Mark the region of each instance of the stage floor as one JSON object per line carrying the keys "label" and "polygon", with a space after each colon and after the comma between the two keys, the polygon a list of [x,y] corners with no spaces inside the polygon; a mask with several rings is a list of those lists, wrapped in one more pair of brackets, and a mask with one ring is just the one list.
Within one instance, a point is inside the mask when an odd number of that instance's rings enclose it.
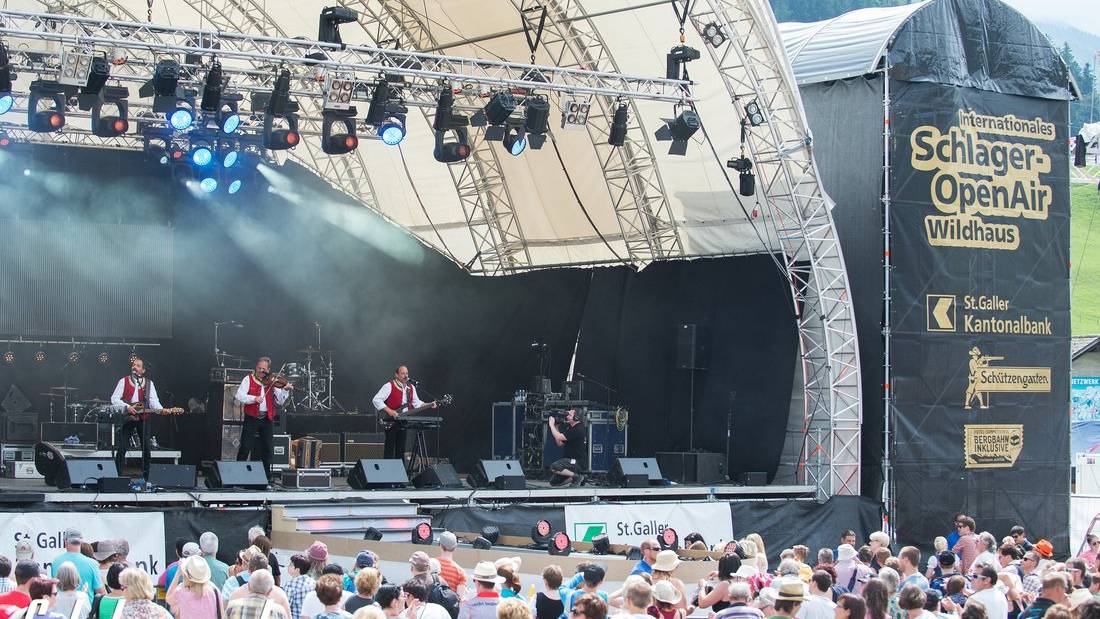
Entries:
{"label": "stage floor", "polygon": [[498,490],[490,488],[396,489],[354,490],[348,487],[345,478],[333,478],[333,488],[302,490],[282,488],[276,485],[272,490],[222,489],[212,490],[204,488],[200,479],[200,489],[186,491],[170,490],[133,493],[100,493],[93,491],[71,490],[62,491],[47,485],[40,479],[0,479],[0,504],[50,503],[75,507],[80,504],[117,505],[260,505],[326,501],[405,501],[425,505],[451,504],[478,501],[509,503],[581,503],[603,500],[616,502],[730,500],[754,500],[770,498],[814,498],[814,487],[793,485],[743,486],[729,484],[652,486],[641,488],[625,488],[588,485],[576,487],[553,488],[543,481],[529,481],[523,490]]}

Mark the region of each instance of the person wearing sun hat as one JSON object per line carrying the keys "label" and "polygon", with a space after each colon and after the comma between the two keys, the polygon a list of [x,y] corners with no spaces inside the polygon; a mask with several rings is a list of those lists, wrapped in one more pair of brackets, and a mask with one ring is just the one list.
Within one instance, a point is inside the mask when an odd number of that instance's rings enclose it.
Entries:
{"label": "person wearing sun hat", "polygon": [[684,610],[677,606],[683,601],[683,596],[669,580],[661,580],[654,583],[652,587],[652,595],[654,604],[650,609],[650,615],[655,610],[658,619],[682,619],[685,617]]}
{"label": "person wearing sun hat", "polygon": [[805,585],[796,578],[784,578],[776,581],[773,585],[776,591],[776,600],[774,604],[775,615],[768,619],[788,619],[796,615],[805,599]]}
{"label": "person wearing sun hat", "polygon": [[492,561],[481,561],[476,565],[471,578],[474,584],[475,595],[462,601],[457,619],[496,619],[496,612],[501,598],[495,587],[505,580],[498,575],[496,567]]}
{"label": "person wearing sun hat", "polygon": [[674,572],[680,563],[680,560],[674,550],[662,550],[657,554],[656,559],[652,567],[652,579],[655,586],[658,581],[669,581],[678,590],[682,597],[676,605],[685,611],[685,615],[689,615],[694,611],[694,607],[688,604],[684,584],[680,579],[675,577]]}
{"label": "person wearing sun hat", "polygon": [[166,600],[177,617],[185,617],[189,619],[216,619],[224,607],[218,591],[211,581],[211,569],[201,553],[188,556],[180,562],[180,579],[171,583]]}

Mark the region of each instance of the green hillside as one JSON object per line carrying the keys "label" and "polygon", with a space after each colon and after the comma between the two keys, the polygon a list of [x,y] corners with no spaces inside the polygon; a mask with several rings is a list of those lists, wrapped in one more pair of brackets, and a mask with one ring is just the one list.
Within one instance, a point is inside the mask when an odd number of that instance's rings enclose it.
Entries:
{"label": "green hillside", "polygon": [[1072,184],[1071,189],[1071,258],[1072,298],[1071,302],[1072,330],[1074,335],[1100,334],[1100,197],[1095,184]]}

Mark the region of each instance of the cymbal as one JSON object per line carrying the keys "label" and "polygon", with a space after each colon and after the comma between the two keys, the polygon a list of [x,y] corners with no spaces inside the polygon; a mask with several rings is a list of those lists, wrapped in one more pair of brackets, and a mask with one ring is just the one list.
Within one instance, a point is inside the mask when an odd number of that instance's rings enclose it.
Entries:
{"label": "cymbal", "polygon": [[111,401],[104,399],[95,398],[89,399],[81,400],[81,404],[107,404]]}
{"label": "cymbal", "polygon": [[65,398],[69,397],[65,394],[55,393],[39,393],[39,395],[48,397],[53,398]]}
{"label": "cymbal", "polygon": [[56,386],[48,388],[52,391],[74,391],[78,389],[74,387],[64,386]]}

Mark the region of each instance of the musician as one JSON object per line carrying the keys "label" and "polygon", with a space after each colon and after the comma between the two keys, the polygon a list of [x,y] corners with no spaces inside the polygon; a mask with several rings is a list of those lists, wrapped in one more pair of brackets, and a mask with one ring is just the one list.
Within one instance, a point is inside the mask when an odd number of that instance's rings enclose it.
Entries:
{"label": "musician", "polygon": [[[415,386],[409,383],[409,372],[407,366],[401,365],[394,370],[394,379],[384,384],[373,398],[372,403],[376,410],[396,419],[403,408],[416,408],[426,405],[420,400]],[[406,442],[406,428],[401,424],[395,424],[389,429],[385,431],[384,457],[388,459],[404,459],[404,453]],[[433,409],[439,406],[434,402],[429,405]]]}
{"label": "musician", "polygon": [[110,399],[112,408],[117,411],[125,410],[129,415],[116,434],[116,444],[115,457],[116,467],[121,476],[125,460],[125,456],[131,436],[136,436],[141,445],[142,453],[142,474],[147,477],[150,459],[149,443],[145,439],[145,423],[149,413],[138,413],[135,403],[151,409],[163,409],[153,382],[145,378],[146,371],[143,358],[135,356],[132,361],[130,374],[118,381]]}
{"label": "musician", "polygon": [[270,469],[273,450],[273,433],[276,408],[282,406],[288,398],[293,385],[286,383],[284,387],[276,386],[281,383],[270,380],[270,357],[260,357],[257,361],[254,372],[246,377],[239,386],[235,396],[235,401],[242,405],[243,417],[240,444],[237,456],[238,461],[244,461],[258,455],[269,478],[271,473]]}
{"label": "musician", "polygon": [[585,477],[583,473],[587,468],[588,453],[587,448],[587,434],[583,419],[583,413],[577,409],[571,409],[566,412],[564,419],[564,423],[561,427],[556,417],[551,415],[548,419],[548,428],[556,444],[563,447],[563,458],[557,460],[551,464],[550,469],[554,474],[550,481],[551,486],[560,486],[568,483],[572,485],[580,485],[584,483]]}

